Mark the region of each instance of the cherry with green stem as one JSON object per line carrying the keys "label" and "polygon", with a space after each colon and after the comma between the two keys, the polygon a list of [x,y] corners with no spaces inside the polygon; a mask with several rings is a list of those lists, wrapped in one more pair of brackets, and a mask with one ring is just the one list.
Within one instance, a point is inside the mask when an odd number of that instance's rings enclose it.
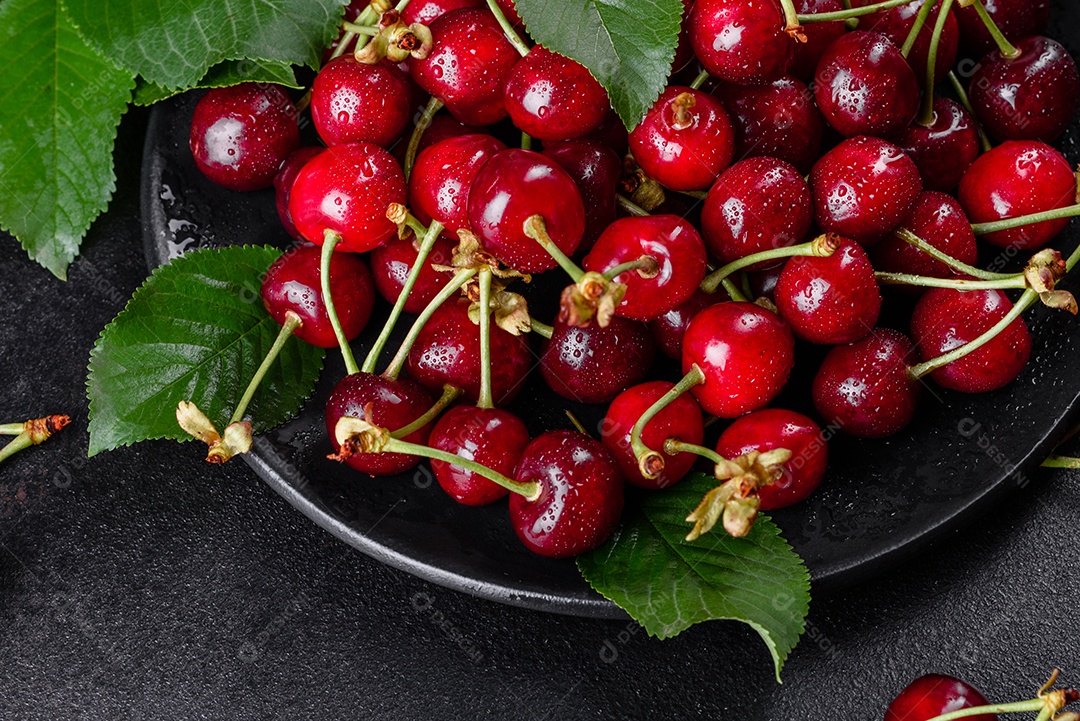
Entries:
{"label": "cherry with green stem", "polygon": [[663,454],[646,446],[641,437],[645,426],[660,413],[693,387],[705,382],[705,373],[695,364],[688,373],[676,384],[655,402],[638,418],[631,431],[630,438],[631,448],[638,463],[638,470],[643,478],[653,480],[659,478],[665,467],[665,462]]}
{"label": "cherry with green stem", "polygon": [[936,4],[938,0],[926,0],[920,8],[916,16],[912,26],[904,42],[901,46],[901,53],[905,58],[909,57],[918,37],[921,33],[931,12]]}
{"label": "cherry with green stem", "polygon": [[879,11],[891,9],[902,5],[909,4],[913,0],[884,0],[886,1],[860,7],[854,7],[833,12],[808,14],[798,14],[797,19],[800,24],[846,20],[873,14]]}
{"label": "cherry with green stem", "polygon": [[[794,257],[831,257],[840,246],[840,237],[829,233],[818,236],[812,241],[752,254],[727,264],[707,275],[699,286],[701,290],[707,293],[715,293],[725,280],[736,272],[763,262]],[[731,289],[725,284],[724,288],[731,294]]]}
{"label": "cherry with green stem", "polygon": [[1079,716],[1074,713],[1057,714],[1066,706],[1080,700],[1080,692],[1070,688],[1052,689],[1059,675],[1058,669],[1054,669],[1049,679],[1038,691],[1035,698],[1018,702],[996,704],[990,703],[972,704],[971,698],[986,701],[980,694],[962,681],[939,676],[926,676],[918,679],[893,700],[886,714],[886,721],[895,721],[907,717],[926,718],[913,708],[928,706],[935,710],[950,708],[943,705],[944,698],[925,699],[922,686],[933,684],[934,689],[955,687],[960,695],[960,701],[964,707],[930,717],[925,721],[953,721],[973,717],[992,718],[994,714],[1005,714],[1039,712],[1035,721],[1049,721],[1053,719],[1073,721]]}
{"label": "cherry with green stem", "polygon": [[15,436],[0,449],[0,463],[8,459],[18,452],[35,445],[39,445],[44,442],[54,434],[70,424],[70,418],[65,415],[52,415],[41,418],[32,419],[22,423],[0,424],[0,436]]}
{"label": "cherry with green stem", "polygon": [[[934,90],[936,79],[936,70],[937,58],[943,32],[951,10],[954,0],[942,0],[941,9],[934,27],[928,56],[926,82],[922,110],[916,121],[922,125],[929,126],[935,122],[934,104]],[[932,4],[931,0],[927,0],[924,9]]]}
{"label": "cherry with green stem", "polygon": [[972,4],[977,14],[991,36],[997,46],[1002,57],[1007,58],[1014,58],[1020,56],[1020,50],[1009,42],[987,11],[981,0],[973,0]]}
{"label": "cherry with green stem", "polygon": [[969,276],[983,280],[1002,280],[1012,278],[1014,274],[996,273],[984,270],[962,262],[943,252],[908,229],[902,227],[894,231],[894,235],[932,258],[944,264],[959,274]]}
{"label": "cherry with green stem", "polygon": [[507,39],[522,57],[529,54],[530,48],[516,31],[497,2],[494,0],[487,0],[487,4],[489,9],[495,17]]}
{"label": "cherry with green stem", "polygon": [[431,123],[433,118],[445,105],[438,98],[431,96],[421,116],[417,121],[408,143],[403,170],[406,180],[410,178],[415,163],[422,137]]}

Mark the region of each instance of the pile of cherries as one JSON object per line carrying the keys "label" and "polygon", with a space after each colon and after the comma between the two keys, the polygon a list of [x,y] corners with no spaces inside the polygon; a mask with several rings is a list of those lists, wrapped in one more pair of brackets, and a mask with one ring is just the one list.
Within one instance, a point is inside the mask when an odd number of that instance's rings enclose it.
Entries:
{"label": "pile of cherries", "polygon": [[[686,10],[669,86],[630,133],[612,112],[606,92],[583,66],[540,45],[530,47],[510,0],[414,0],[395,9],[380,1],[350,5],[341,35],[303,100],[324,146],[300,147],[296,105],[277,85],[249,84],[208,91],[196,105],[190,149],[209,179],[240,192],[275,186],[282,223],[302,243],[281,257],[265,276],[266,309],[292,334],[321,347],[340,346],[349,372],[326,402],[326,425],[337,459],[370,476],[399,474],[428,457],[441,487],[462,505],[488,504],[508,495],[513,528],[528,549],[561,558],[596,548],[618,525],[625,483],[658,490],[679,482],[702,456],[712,462],[719,484],[690,516],[692,539],[719,523],[732,535],[746,534],[758,511],[796,504],[813,492],[826,471],[827,443],[817,420],[770,405],[789,381],[797,343],[830,346],[809,390],[818,415],[830,427],[860,438],[882,438],[900,432],[915,416],[924,376],[955,392],[992,392],[1016,379],[1030,358],[1032,338],[1020,313],[1037,301],[1076,312],[1073,296],[1054,287],[1076,261],[1044,247],[1077,212],[1077,180],[1066,158],[1050,145],[1066,130],[1080,103],[1080,74],[1067,51],[1047,36],[1048,0],[890,0],[882,2],[823,0],[684,0]],[[522,420],[505,409],[536,367],[551,391],[571,401],[609,405],[599,441],[580,431],[551,430],[531,439]],[[562,289],[556,317],[536,319],[518,289],[541,273]],[[916,297],[909,333],[879,325],[885,285],[903,285],[896,302]],[[370,319],[377,294],[394,307],[362,366],[348,347]],[[977,235],[1007,258],[1032,256],[1022,272],[979,269]],[[392,328],[406,314],[416,319],[384,372],[375,370]],[[681,361],[681,381],[649,378],[658,352]],[[966,89],[953,71],[961,50],[981,59]],[[732,421],[713,447],[702,447],[706,424],[715,418]],[[944,97],[948,77],[958,100]]]}

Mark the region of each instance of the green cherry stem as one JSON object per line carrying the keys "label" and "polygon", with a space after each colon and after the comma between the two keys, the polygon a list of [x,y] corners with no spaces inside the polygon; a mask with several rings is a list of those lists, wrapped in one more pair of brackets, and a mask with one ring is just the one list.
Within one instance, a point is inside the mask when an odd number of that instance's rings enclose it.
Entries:
{"label": "green cherry stem", "polygon": [[509,478],[477,462],[463,458],[458,455],[425,446],[391,438],[384,448],[385,452],[403,453],[446,462],[477,474],[516,494],[523,496],[529,500],[535,500],[541,492],[541,485],[536,481],[520,482]]}
{"label": "green cherry stem", "polygon": [[25,431],[26,423],[12,423],[10,424],[6,424],[0,425],[0,435],[9,436],[15,436],[19,435]]}
{"label": "green cherry stem", "polygon": [[721,285],[732,301],[739,302],[749,302],[749,297],[743,293],[733,281],[729,278],[725,278],[721,280]]}
{"label": "green cherry stem", "polygon": [[784,14],[785,20],[785,30],[791,37],[796,38],[803,36],[805,42],[805,36],[800,25],[798,13],[793,0],[780,0],[780,4]]}
{"label": "green cherry stem", "polygon": [[1003,58],[1010,59],[1016,58],[1020,55],[1020,51],[1007,40],[996,23],[986,10],[982,0],[974,0],[973,5],[977,14],[994,40]]}
{"label": "green cherry stem", "polygon": [[1047,708],[1043,700],[1038,698],[1025,701],[1002,704],[990,704],[982,706],[968,708],[944,714],[928,719],[928,721],[950,721],[985,714],[1001,714],[1037,711],[1046,712]]}
{"label": "green cherry stem", "polygon": [[488,268],[482,268],[479,274],[479,305],[480,315],[479,319],[480,341],[480,388],[477,405],[479,408],[490,409],[494,407],[492,391],[491,366],[491,293],[492,271]]}
{"label": "green cherry stem", "polygon": [[617,194],[616,198],[618,205],[632,215],[638,217],[646,217],[650,215],[650,213],[636,204],[628,198],[621,194]]}
{"label": "green cherry stem", "polygon": [[915,18],[913,25],[906,38],[901,48],[902,55],[907,59],[918,37],[921,33],[932,9],[937,4],[937,0],[927,0],[920,9]]}
{"label": "green cherry stem", "polygon": [[944,264],[958,273],[985,280],[995,280],[1011,278],[1016,274],[1006,274],[989,272],[964,263],[938,249],[908,229],[902,227],[894,231],[894,235],[934,259]]}
{"label": "green cherry stem", "polygon": [[526,150],[532,150],[532,137],[523,131],[521,133],[520,148]]}
{"label": "green cherry stem", "polygon": [[322,298],[325,307],[345,363],[348,374],[352,375],[360,371],[348,341],[342,329],[340,321],[335,308],[330,288],[330,268],[332,256],[335,248],[341,241],[341,236],[328,228],[324,233],[324,240],[321,254],[320,279]]}
{"label": "green cherry stem", "polygon": [[35,444],[28,433],[21,433],[0,449],[0,463],[1,463],[17,453]]}
{"label": "green cherry stem", "polygon": [[[933,125],[935,118],[934,107],[934,90],[936,82],[936,67],[938,51],[942,34],[953,4],[953,0],[942,0],[942,6],[933,30],[927,61],[926,80],[922,110],[917,122],[926,127]],[[927,2],[922,9],[926,9],[931,3]]]}
{"label": "green cherry stem", "polygon": [[553,327],[535,319],[536,318],[530,318],[531,332],[535,333],[546,339],[551,339],[553,332]]}
{"label": "green cherry stem", "polygon": [[976,280],[948,279],[899,273],[875,272],[875,277],[879,284],[940,288],[949,288],[966,291],[977,290],[988,290],[1023,289],[1027,287],[1027,281],[1021,273],[1006,278],[989,280]]}
{"label": "green cherry stem", "polygon": [[625,272],[639,271],[643,277],[648,278],[655,277],[659,271],[659,265],[657,260],[653,256],[647,255],[643,255],[637,259],[620,264],[602,273],[605,278],[610,281]]}
{"label": "green cherry stem", "polygon": [[354,36],[361,35],[371,37],[377,36],[380,32],[379,27],[357,25],[359,24],[346,21],[342,26],[345,29],[346,33],[350,33]]}
{"label": "green cherry stem", "polygon": [[855,7],[833,12],[808,14],[799,14],[797,18],[800,24],[846,20],[872,14],[880,10],[885,10],[912,3],[914,0],[886,0],[886,1],[860,7]]}
{"label": "green cherry stem", "polygon": [[[374,7],[373,4],[369,4],[356,18],[355,23],[360,26],[371,26],[376,24],[381,18],[381,12]],[[357,53],[365,47],[369,41],[369,37],[365,35],[358,35],[356,41],[356,46],[353,53]]]}
{"label": "green cherry stem", "polygon": [[638,462],[639,470],[645,478],[656,479],[664,469],[665,463],[661,454],[645,445],[641,438],[641,434],[648,423],[658,414],[690,389],[705,382],[705,377],[699,366],[694,364],[691,369],[677,384],[654,403],[639,417],[631,431],[631,448]]}
{"label": "green cherry stem", "polygon": [[523,57],[529,53],[530,49],[513,27],[509,22],[496,0],[487,0],[488,7],[495,16],[506,37],[509,41],[519,53]]}
{"label": "green cherry stem", "polygon": [[[0,449],[0,463],[21,451],[32,446],[41,444],[54,434],[65,427],[70,423],[70,417],[63,415],[54,415],[30,420],[23,423],[13,424],[4,424],[5,435],[14,435],[14,438]],[[7,431],[14,431],[16,427],[20,430],[16,434]]]}
{"label": "green cherry stem", "polygon": [[404,438],[427,425],[440,415],[444,409],[462,394],[462,390],[450,384],[444,384],[442,394],[433,406],[415,420],[405,426],[390,433],[392,438]]}
{"label": "green cherry stem", "polygon": [[975,234],[979,236],[1047,221],[1080,216],[1080,204],[1075,204],[1066,207],[987,223],[972,224],[972,228]]}
{"label": "green cherry stem", "polygon": [[[242,420],[255,393],[269,369],[294,331],[302,325],[302,320],[294,311],[288,310],[283,324],[273,344],[253,376],[230,419],[229,424],[236,423]],[[324,286],[324,295],[328,298],[328,292]],[[335,325],[335,334],[338,329]]]}
{"label": "green cherry stem", "polygon": [[722,281],[738,271],[761,262],[801,256],[814,257],[828,257],[834,254],[839,246],[839,239],[835,236],[824,234],[809,242],[785,247],[778,248],[749,255],[725,265],[706,276],[700,285],[702,291],[708,293],[714,293]]}
{"label": "green cherry stem", "polygon": [[1041,466],[1046,468],[1067,469],[1080,469],[1080,458],[1069,457],[1053,454],[1043,461]]}
{"label": "green cherry stem", "polygon": [[547,233],[545,221],[541,215],[529,216],[523,225],[523,231],[525,235],[539,243],[544,249],[571,278],[574,283],[578,283],[584,274],[583,270],[561,250],[557,246]]}
{"label": "green cherry stem", "polygon": [[702,446],[683,442],[675,438],[668,438],[664,444],[664,452],[668,455],[674,455],[685,452],[700,456],[705,458],[716,464],[723,462],[725,459],[713,450]]}
{"label": "green cherry stem", "polygon": [[418,153],[419,145],[424,133],[430,125],[433,118],[444,105],[440,100],[432,96],[429,100],[411,135],[407,148],[404,167],[404,173],[407,181],[410,176]]}
{"label": "green cherry stem", "polygon": [[366,373],[374,373],[379,357],[389,338],[403,310],[409,296],[416,283],[430,253],[443,229],[442,224],[437,221],[433,221],[420,242],[418,248],[418,254],[392,310],[383,327],[378,337],[366,356],[361,370]]}
{"label": "green cherry stem", "polygon": [[689,87],[693,89],[700,89],[703,84],[709,79],[710,75],[707,70],[702,70],[694,79],[690,84]]}
{"label": "green cherry stem", "polygon": [[976,118],[970,99],[966,90],[954,71],[949,70],[948,77],[950,83],[959,100],[963,106],[968,112],[979,136],[981,150],[985,153],[992,149],[992,145],[988,136]]}

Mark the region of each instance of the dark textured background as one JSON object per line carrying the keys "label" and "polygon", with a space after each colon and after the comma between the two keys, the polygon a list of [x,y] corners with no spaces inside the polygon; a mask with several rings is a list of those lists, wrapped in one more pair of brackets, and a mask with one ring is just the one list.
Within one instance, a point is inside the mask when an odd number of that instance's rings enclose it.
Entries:
{"label": "dark textured background", "polygon": [[0,466],[0,719],[200,718],[573,719],[582,718],[879,719],[889,699],[913,677],[934,670],[968,677],[994,700],[1028,698],[1053,665],[1080,686],[1079,538],[1080,473],[1045,472],[977,524],[887,577],[813,602],[807,633],[776,686],[765,648],[754,633],[739,625],[712,622],[665,642],[652,641],[633,625],[551,616],[472,599],[384,567],[338,542],[294,511],[239,462],[218,469],[202,464],[198,447],[156,442],[86,458],[85,366],[94,338],[146,276],[137,203],[139,161],[145,118],[140,112],[125,118],[118,147],[119,189],[108,213],[97,222],[64,284],[30,261],[13,240],[0,241],[0,380],[0,421],[15,421],[46,412],[69,412],[76,420],[64,433]]}

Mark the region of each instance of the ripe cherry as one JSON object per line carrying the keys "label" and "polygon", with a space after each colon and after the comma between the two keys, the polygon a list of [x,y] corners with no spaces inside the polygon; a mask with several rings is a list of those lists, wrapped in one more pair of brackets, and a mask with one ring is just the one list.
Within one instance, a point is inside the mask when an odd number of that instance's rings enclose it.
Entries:
{"label": "ripe cherry", "polygon": [[[803,27],[803,32],[806,37],[806,42],[797,42],[789,72],[801,81],[810,82],[813,78],[820,59],[829,45],[846,32],[844,21],[806,23]],[[845,9],[844,0],[795,0],[794,4],[798,14],[816,14],[841,11]]]}
{"label": "ripe cherry", "polygon": [[704,374],[705,381],[690,390],[706,412],[724,418],[733,418],[765,406],[781,391],[787,381],[794,363],[794,339],[787,323],[776,314],[754,304],[741,302],[726,302],[707,307],[695,316],[686,331],[683,342],[682,369],[685,375],[696,364]]}
{"label": "ripe cherry", "polygon": [[814,93],[820,110],[828,124],[846,137],[869,135],[882,137],[899,133],[913,121],[919,109],[919,86],[914,73],[899,49],[887,36],[876,32],[856,31],[840,36],[824,53],[817,68]]}
{"label": "ripe cherry", "polygon": [[742,84],[759,84],[778,79],[786,73],[794,52],[795,40],[785,32],[786,22],[778,0],[696,0],[690,15],[690,38],[695,54],[709,73],[725,81]]}
{"label": "ripe cherry", "polygon": [[289,203],[293,182],[305,164],[311,159],[322,152],[324,148],[312,146],[308,147],[302,147],[294,151],[284,160],[273,181],[275,189],[275,200],[277,212],[285,230],[295,239],[301,239],[289,212]]}
{"label": "ripe cherry", "polygon": [[619,155],[609,147],[598,140],[583,138],[569,141],[545,143],[542,154],[559,164],[574,179],[582,198],[585,210],[585,232],[577,252],[587,251],[592,248],[600,234],[616,219],[618,186],[623,169],[623,163]]}
{"label": "ripe cherry", "polygon": [[883,299],[865,249],[847,239],[838,239],[839,247],[830,257],[794,257],[788,260],[779,277],[775,291],[775,301],[780,315],[787,321],[796,337],[815,343],[836,345],[854,342],[866,336],[877,322]]}
{"label": "ripe cherry", "polygon": [[791,452],[792,457],[781,465],[781,476],[771,484],[759,487],[760,509],[769,510],[787,507],[806,499],[820,484],[826,470],[828,453],[826,440],[820,428],[809,418],[793,411],[769,408],[753,412],[736,420],[721,435],[717,442],[716,452],[724,458],[733,459],[754,451],[761,452],[782,448]]}
{"label": "ripe cherry", "polygon": [[623,389],[641,382],[649,372],[655,356],[655,348],[647,328],[641,323],[615,316],[605,328],[593,323],[586,327],[570,327],[561,317],[555,321],[551,337],[542,344],[540,370],[549,387],[562,397],[581,403],[601,403],[610,401]]}
{"label": "ripe cherry", "polygon": [[810,187],[796,168],[776,158],[758,157],[738,162],[723,172],[709,191],[702,212],[702,231],[710,253],[725,264],[755,253],[793,245],[805,237],[814,218]]}
{"label": "ripe cherry", "polygon": [[[417,148],[417,156],[429,147],[443,140],[454,137],[485,132],[484,128],[476,127],[462,124],[448,113],[440,112],[434,116],[420,138]],[[400,141],[391,148],[391,153],[404,167],[409,143]],[[415,130],[415,125],[411,123],[405,137],[409,137]]]}
{"label": "ripe cherry", "polygon": [[412,111],[410,83],[408,76],[395,66],[387,62],[371,65],[357,61],[353,55],[347,54],[330,61],[319,72],[312,85],[310,106],[313,123],[320,137],[328,146],[357,141],[369,142],[387,148],[400,137],[410,119]]}
{"label": "ripe cherry", "polygon": [[[1050,12],[1050,0],[983,0],[984,7],[1006,38],[1018,39],[1040,34],[1046,30]],[[996,50],[997,46],[974,7],[961,7],[957,5],[954,9],[960,29],[962,43],[970,54],[976,57],[981,57],[992,50]]]}
{"label": "ripe cherry", "polygon": [[[990,704],[981,693],[967,683],[953,677],[937,674],[927,674],[916,679],[895,697],[886,710],[885,721],[927,721],[941,715],[970,708],[985,706]],[[997,721],[996,714],[981,714],[968,717],[972,721]],[[991,4],[994,0],[989,0],[987,4]]]}
{"label": "ripe cherry", "polygon": [[641,475],[631,443],[631,433],[637,419],[675,385],[666,381],[651,381],[630,388],[620,394],[612,401],[602,424],[602,442],[619,463],[627,482],[639,487],[650,489],[666,488],[681,480],[691,469],[697,460],[697,456],[686,452],[669,455],[664,449],[665,442],[671,438],[694,445],[701,445],[704,433],[703,420],[700,408],[690,395],[684,394],[662,410],[645,425],[640,437],[644,444],[662,454],[665,466],[657,479],[648,479]]}
{"label": "ripe cherry", "polygon": [[616,220],[604,231],[583,263],[584,270],[604,273],[626,263],[642,260],[650,262],[650,267],[624,271],[611,279],[626,286],[626,293],[615,311],[619,316],[639,320],[650,320],[678,307],[694,293],[706,273],[706,255],[704,242],[695,228],[687,221],[675,215],[655,215],[646,217],[630,217]]}
{"label": "ripe cherry", "polygon": [[401,12],[401,21],[407,25],[417,24],[429,25],[438,18],[452,11],[464,8],[486,8],[485,0],[412,0]]}
{"label": "ripe cherry", "polygon": [[481,134],[471,134],[448,138],[429,147],[418,155],[409,180],[409,207],[422,224],[428,225],[434,218],[444,225],[447,235],[456,238],[457,231],[468,226],[468,203],[469,191],[481,166],[497,153],[506,149],[506,145],[491,135]]}
{"label": "ripe cherry", "polygon": [[927,127],[914,120],[896,139],[896,144],[914,161],[920,172],[925,189],[946,192],[954,192],[967,168],[978,158],[981,151],[977,127],[971,115],[960,103],[947,98],[939,97],[934,100],[934,122]]}
{"label": "ripe cherry", "polygon": [[852,239],[865,246],[873,245],[894,230],[910,211],[923,187],[918,170],[913,161],[894,145],[876,138],[859,137],[844,141],[820,159],[811,172],[810,183],[815,205],[815,218],[821,230]]}
{"label": "ripe cherry", "polygon": [[[983,223],[1066,207],[1077,203],[1077,182],[1072,168],[1061,153],[1048,145],[1035,141],[1008,141],[983,155],[968,169],[960,183],[959,200],[972,223]],[[1068,219],[1059,219],[996,232],[983,236],[986,241],[999,247],[1026,250],[1038,249],[1067,227]]]}
{"label": "ripe cherry", "polygon": [[530,136],[543,140],[567,140],[585,135],[599,127],[606,118],[610,107],[607,92],[581,63],[536,45],[528,54],[516,63],[506,83],[504,103],[515,126]]}
{"label": "ripe cherry", "polygon": [[619,465],[603,445],[584,434],[572,431],[549,431],[535,438],[526,448],[516,469],[515,479],[521,482],[536,482],[540,484],[540,494],[534,501],[515,493],[509,502],[510,517],[516,534],[529,550],[546,557],[561,558],[576,556],[597,547],[610,536],[618,522],[623,504],[623,478]]}
{"label": "ripe cherry", "polygon": [[269,84],[243,83],[232,87],[210,89],[196,104],[192,118],[189,141],[196,166],[208,179],[231,190],[248,191],[269,187],[282,163],[300,144],[296,108],[280,86]]}
{"label": "ripe cherry", "polygon": [[[909,3],[861,17],[859,21],[859,28],[885,34],[898,48],[903,46],[926,0],[915,0]],[[944,78],[956,62],[960,37],[959,28],[954,14],[950,12],[946,19],[939,41],[935,66],[935,78]],[[918,35],[907,57],[908,62],[920,83],[926,78],[929,54],[934,27],[940,15],[940,3],[930,11],[923,29]],[[853,0],[852,7],[862,7],[873,4],[874,0]]]}
{"label": "ripe cherry", "polygon": [[388,152],[371,143],[347,143],[329,148],[305,164],[294,181],[290,199],[289,210],[297,229],[304,238],[319,245],[324,242],[325,231],[331,230],[343,239],[337,249],[349,252],[364,252],[380,246],[396,233],[396,227],[385,215],[391,203],[405,204],[406,184],[401,168]]}
{"label": "ripe cherry", "polygon": [[[479,463],[505,476],[511,477],[530,439],[524,423],[512,413],[499,409],[488,409],[465,405],[451,408],[437,422],[431,432],[428,442],[430,447]],[[486,505],[507,495],[509,491],[472,471],[444,461],[432,460],[431,467],[439,484],[456,502],[470,506]]]}
{"label": "ripe cherry", "polygon": [[729,300],[726,294],[721,289],[711,295],[698,289],[680,306],[650,321],[648,326],[658,349],[666,356],[681,360],[683,340],[686,329],[694,316],[703,309],[716,303]]}
{"label": "ripe cherry", "polygon": [[[407,238],[395,238],[372,251],[370,261],[376,287],[383,298],[392,304],[396,301],[418,256],[417,240],[415,236]],[[441,237],[436,240],[403,308],[406,313],[419,314],[450,281],[453,274],[434,270],[433,265],[451,266],[456,243],[445,237]]]}
{"label": "ripe cherry", "polygon": [[879,328],[855,344],[834,347],[825,358],[812,384],[812,397],[816,409],[829,426],[834,426],[853,436],[865,438],[882,438],[895,434],[908,425],[914,417],[922,385],[908,373],[909,363],[916,361],[914,346],[905,335],[893,329]]}
{"label": "ripe cherry", "polygon": [[[976,290],[964,292],[949,288],[932,288],[921,297],[914,310],[911,322],[912,336],[924,361],[935,358],[978,338],[1006,316],[1014,305],[1000,290]],[[989,342],[971,353],[934,371],[930,376],[943,387],[962,392],[977,393],[995,390],[1013,381],[1024,368],[1030,356],[1032,342],[1030,333],[1022,317],[1018,317]]]}
{"label": "ripe cherry", "polygon": [[630,148],[637,162],[648,176],[672,190],[698,190],[708,188],[720,172],[730,164],[734,153],[734,135],[730,120],[719,101],[704,92],[683,86],[671,86],[666,88],[638,126],[629,135]]}
{"label": "ripe cherry", "polygon": [[[902,225],[917,236],[951,257],[965,264],[975,266],[978,261],[978,250],[975,236],[970,224],[959,203],[949,195],[934,191],[926,191],[921,194]],[[890,236],[873,248],[871,255],[875,268],[879,271],[942,278],[957,278],[964,277],[943,263],[932,258],[894,234]]]}

